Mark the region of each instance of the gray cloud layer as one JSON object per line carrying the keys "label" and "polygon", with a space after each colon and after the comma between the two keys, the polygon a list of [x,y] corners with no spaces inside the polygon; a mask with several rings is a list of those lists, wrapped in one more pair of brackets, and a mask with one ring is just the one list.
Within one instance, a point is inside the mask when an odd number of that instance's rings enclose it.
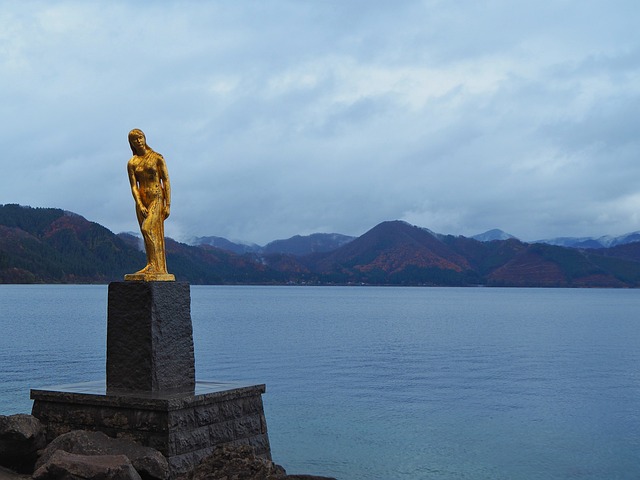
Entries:
{"label": "gray cloud layer", "polygon": [[138,230],[124,167],[130,155],[126,137],[131,128],[143,128],[152,147],[166,157],[175,195],[166,233],[182,240],[195,235],[216,235],[260,243],[293,235],[323,231],[359,235],[382,220],[403,219],[439,232],[469,235],[497,227],[528,240],[559,235],[603,235],[640,230],[640,141],[636,131],[640,114],[640,8],[635,1],[589,2],[436,1],[274,1],[75,2],[10,2],[0,8],[0,106],[2,112],[0,202],[71,209],[116,231]]}

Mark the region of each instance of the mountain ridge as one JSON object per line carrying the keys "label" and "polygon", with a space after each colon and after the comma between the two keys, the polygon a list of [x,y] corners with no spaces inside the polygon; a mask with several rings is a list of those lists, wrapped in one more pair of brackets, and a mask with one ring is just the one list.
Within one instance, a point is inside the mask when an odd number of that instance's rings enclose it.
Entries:
{"label": "mountain ridge", "polygon": [[[247,253],[290,253],[296,255],[303,255],[319,251],[327,251],[347,243],[357,237],[349,236],[336,233],[316,233],[306,236],[296,235],[287,239],[276,239],[263,246],[257,244],[231,241],[223,237],[214,236],[196,237],[189,242],[190,245],[202,245],[206,244],[240,254]],[[550,245],[587,249],[609,248],[617,246],[640,241],[640,230],[616,236],[608,235],[597,237],[558,237],[538,240],[524,243],[542,243]],[[490,242],[496,240],[520,239],[500,229],[496,228],[468,237],[482,242]],[[295,247],[288,247],[292,243],[303,241],[311,245],[315,239],[325,238],[324,243],[330,243],[332,238],[340,239],[322,249],[315,249],[309,248],[305,251],[295,251]],[[449,236],[448,234],[437,233],[425,227],[418,227],[439,238]]]}
{"label": "mountain ridge", "polygon": [[640,231],[636,231],[617,236],[608,235],[597,237],[559,237],[542,240],[538,240],[531,243],[544,243],[552,245],[569,247],[572,248],[608,248],[640,241]]}
{"label": "mountain ridge", "polygon": [[196,246],[207,245],[227,250],[237,254],[253,253],[258,254],[281,253],[290,254],[299,256],[317,252],[323,252],[332,250],[341,246],[349,242],[355,238],[350,236],[334,233],[316,233],[306,236],[296,235],[286,239],[280,239],[272,241],[263,246],[257,244],[234,242],[222,237],[214,236],[196,237],[189,244]]}
{"label": "mountain ridge", "polygon": [[[439,234],[398,220],[381,222],[357,238],[331,234],[316,234],[305,237],[295,236],[281,242],[271,242],[273,248],[238,254],[209,244],[190,245],[166,238],[168,268],[179,280],[199,284],[297,284],[470,286],[569,287],[640,287],[640,241],[606,248],[570,248],[542,243],[525,243],[511,236],[505,240],[483,237],[484,241],[468,237]],[[139,237],[127,233],[115,234],[106,228],[79,215],[58,209],[37,209],[11,204],[0,206],[0,283],[103,283],[122,280],[124,274],[138,270],[145,262]]]}

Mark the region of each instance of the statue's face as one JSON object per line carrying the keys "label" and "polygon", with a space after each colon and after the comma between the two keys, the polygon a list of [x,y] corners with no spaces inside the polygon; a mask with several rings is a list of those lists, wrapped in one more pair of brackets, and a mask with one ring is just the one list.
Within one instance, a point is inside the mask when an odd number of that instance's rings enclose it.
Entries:
{"label": "statue's face", "polygon": [[144,135],[137,134],[139,135],[136,135],[132,136],[131,141],[132,146],[133,146],[138,153],[144,153],[146,149],[146,140]]}

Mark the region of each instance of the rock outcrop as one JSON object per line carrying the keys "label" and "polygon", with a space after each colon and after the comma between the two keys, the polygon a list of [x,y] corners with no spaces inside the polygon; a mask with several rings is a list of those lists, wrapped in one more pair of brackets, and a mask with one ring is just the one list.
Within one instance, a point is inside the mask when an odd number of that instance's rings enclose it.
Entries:
{"label": "rock outcrop", "polygon": [[143,480],[167,480],[169,476],[169,467],[166,459],[161,453],[154,449],[142,446],[130,440],[111,438],[101,432],[93,432],[78,430],[61,435],[52,441],[45,449],[35,465],[36,470],[45,465],[58,450],[79,455],[91,456],[110,455],[125,455]]}
{"label": "rock outcrop", "polygon": [[303,480],[336,480],[329,477],[322,477],[306,475],[287,475],[285,469],[269,460],[256,456],[253,448],[246,445],[223,445],[215,448],[213,453],[202,461],[194,470],[183,476],[178,480]]}
{"label": "rock outcrop", "polygon": [[[124,439],[114,439],[100,432],[74,431],[59,436],[45,448],[45,435],[38,420],[30,415],[13,415],[8,417],[0,415],[0,480],[27,480],[28,476],[13,472],[32,473],[35,480],[169,480],[170,472],[166,458],[158,451]],[[284,468],[267,459],[257,455],[253,447],[246,445],[234,445],[227,444],[219,446],[193,470],[182,476],[177,480],[336,480],[330,477],[306,475],[288,475]]]}
{"label": "rock outcrop", "polygon": [[286,471],[280,466],[269,460],[256,456],[252,447],[243,445],[234,447],[228,446],[220,446],[215,448],[213,454],[206,458],[192,471],[179,479],[181,480],[213,480],[244,479],[279,480],[286,477]]}
{"label": "rock outcrop", "polygon": [[72,479],[101,480],[141,480],[140,476],[128,458],[124,455],[84,455],[69,453],[62,450],[56,450],[43,465],[38,468],[33,475],[33,480],[68,480]]}
{"label": "rock outcrop", "polygon": [[0,415],[0,465],[4,466],[21,473],[31,473],[37,458],[37,451],[45,447],[46,442],[45,438],[44,431],[38,419],[30,415],[22,414],[15,414],[17,415],[5,416]]}

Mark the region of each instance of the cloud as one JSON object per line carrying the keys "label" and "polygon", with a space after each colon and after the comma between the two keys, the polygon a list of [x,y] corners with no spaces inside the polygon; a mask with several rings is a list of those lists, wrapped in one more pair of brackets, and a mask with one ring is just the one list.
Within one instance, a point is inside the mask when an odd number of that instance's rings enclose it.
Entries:
{"label": "cloud", "polygon": [[445,233],[471,235],[497,226],[526,240],[561,235],[596,235],[640,230],[634,201],[640,191],[639,150],[634,128],[638,124],[640,45],[636,32],[637,7],[634,2],[592,3],[569,0],[547,4],[530,4],[426,1],[272,2],[173,1],[167,2],[25,2],[3,6],[0,15],[0,102],[2,106],[0,202],[71,209],[116,231],[137,229],[125,168],[130,152],[125,135],[132,128],[143,128],[152,147],[166,157],[174,193],[167,234],[183,239],[197,235],[216,235],[261,243],[298,234],[328,231],[359,235],[381,221],[399,218]]}

